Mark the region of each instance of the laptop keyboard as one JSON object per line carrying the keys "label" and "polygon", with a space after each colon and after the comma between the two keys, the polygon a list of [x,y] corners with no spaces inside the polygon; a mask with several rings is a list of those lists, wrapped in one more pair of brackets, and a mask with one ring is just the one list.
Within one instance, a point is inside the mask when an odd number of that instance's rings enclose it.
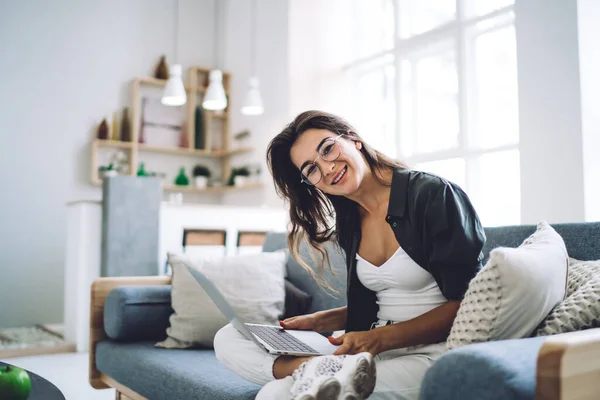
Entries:
{"label": "laptop keyboard", "polygon": [[284,330],[276,327],[246,325],[249,330],[271,346],[276,350],[280,351],[301,352],[318,353],[317,351],[302,342],[295,337]]}

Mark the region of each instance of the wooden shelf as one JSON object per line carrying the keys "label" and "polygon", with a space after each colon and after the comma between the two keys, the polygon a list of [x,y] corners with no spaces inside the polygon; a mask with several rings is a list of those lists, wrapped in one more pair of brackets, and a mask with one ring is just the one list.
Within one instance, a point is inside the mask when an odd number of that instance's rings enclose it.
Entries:
{"label": "wooden shelf", "polygon": [[[90,159],[91,171],[91,182],[95,185],[102,185],[102,180],[99,171],[99,148],[105,148],[128,149],[128,165],[132,175],[138,170],[141,156],[148,153],[154,153],[182,157],[188,157],[211,158],[215,160],[214,164],[219,164],[219,180],[226,183],[231,179],[233,155],[253,152],[253,147],[244,147],[232,148],[233,143],[231,136],[230,122],[231,112],[229,107],[222,111],[211,111],[202,109],[202,118],[196,121],[196,113],[207,90],[209,83],[210,69],[194,66],[188,69],[186,82],[184,86],[187,93],[187,102],[183,107],[185,126],[185,134],[190,148],[155,146],[139,142],[139,137],[144,128],[141,124],[144,119],[143,99],[144,99],[143,89],[151,87],[160,89],[165,87],[169,81],[152,77],[132,77],[131,82],[131,101],[130,106],[131,142],[124,142],[116,140],[98,140],[94,138],[91,142],[91,155]],[[164,187],[164,191],[177,191],[191,193],[225,193],[241,189],[256,188],[262,185],[253,185],[241,187],[211,187],[204,189],[199,189],[195,187],[177,187],[169,184]],[[202,124],[203,131],[207,133],[203,139],[202,146],[206,149],[196,149],[195,145],[197,124]],[[223,84],[226,94],[230,94],[231,82],[231,74],[223,72]],[[228,150],[211,150],[217,146]]]}
{"label": "wooden shelf", "polygon": [[255,189],[263,187],[263,183],[259,183],[255,184],[248,184],[241,186],[220,186],[208,187],[204,189],[201,189],[194,186],[188,186],[166,185],[163,186],[163,190],[166,191],[187,193],[198,194],[222,194],[242,190]]}
{"label": "wooden shelf", "polygon": [[222,114],[217,114],[214,112],[212,112],[211,118],[216,119],[221,119],[226,120],[228,117],[228,113],[226,112],[220,113]]}
{"label": "wooden shelf", "polygon": [[224,157],[239,154],[248,153],[254,151],[254,147],[245,146],[247,147],[241,147],[232,149],[225,151],[226,150],[218,151],[211,152],[217,156],[222,157]]}
{"label": "wooden shelf", "polygon": [[[210,186],[204,189],[201,189],[194,186],[188,186],[166,185],[163,186],[163,190],[169,192],[178,192],[194,194],[223,194],[243,190],[255,189],[262,188],[264,185],[261,183],[255,183],[251,184],[247,184],[242,186]],[[102,186],[102,179],[96,179],[92,181],[93,185]]]}
{"label": "wooden shelf", "polygon": [[126,142],[115,140],[107,140],[95,139],[95,143],[100,147],[106,147],[119,148],[130,149],[134,146],[132,142]]}
{"label": "wooden shelf", "polygon": [[167,147],[151,146],[143,144],[139,144],[137,148],[141,151],[145,151],[161,153],[166,154],[172,154],[188,156],[205,157],[213,157],[215,158],[226,157],[237,154],[245,153],[253,151],[253,147],[246,147],[228,150],[229,151],[216,151],[195,149],[183,148],[171,148]]}
{"label": "wooden shelf", "polygon": [[[136,78],[135,80],[138,84],[154,86],[159,87],[165,87],[168,80],[164,80],[151,77],[139,77],[141,78]],[[200,93],[202,94],[206,92],[205,88],[201,87],[197,87],[196,89],[196,93]],[[184,85],[184,87],[187,92],[191,92],[192,90],[188,85]]]}

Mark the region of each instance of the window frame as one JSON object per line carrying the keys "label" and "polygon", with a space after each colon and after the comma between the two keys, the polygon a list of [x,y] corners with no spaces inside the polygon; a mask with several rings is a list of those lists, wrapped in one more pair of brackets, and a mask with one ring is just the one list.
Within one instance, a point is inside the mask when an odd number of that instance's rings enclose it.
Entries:
{"label": "window frame", "polygon": [[[392,2],[394,13],[394,44],[392,48],[377,52],[367,57],[358,58],[346,64],[342,69],[349,74],[355,90],[360,76],[378,69],[382,70],[388,65],[392,65],[394,69],[395,89],[393,95],[396,113],[394,130],[395,134],[395,149],[398,157],[409,165],[459,158],[465,161],[465,189],[474,198],[480,198],[478,183],[482,178],[478,174],[478,161],[483,155],[520,149],[520,137],[515,143],[483,148],[477,145],[476,124],[474,119],[478,112],[477,107],[475,41],[478,36],[506,28],[514,25],[514,3],[478,16],[468,16],[466,7],[469,0],[456,0],[456,18],[428,31],[408,37],[402,38],[399,30],[400,12],[399,7],[401,0],[387,0]],[[424,55],[440,54],[439,49],[449,42],[453,48],[458,82],[458,129],[457,146],[451,149],[421,153],[417,152],[416,135],[403,131],[401,95],[403,89],[402,82],[402,61],[407,60],[412,61],[422,59]],[[403,150],[407,141],[413,141],[411,154],[406,154]],[[385,58],[391,56],[391,61],[384,62]],[[414,118],[416,107],[411,110]],[[519,223],[521,218],[519,209]]]}

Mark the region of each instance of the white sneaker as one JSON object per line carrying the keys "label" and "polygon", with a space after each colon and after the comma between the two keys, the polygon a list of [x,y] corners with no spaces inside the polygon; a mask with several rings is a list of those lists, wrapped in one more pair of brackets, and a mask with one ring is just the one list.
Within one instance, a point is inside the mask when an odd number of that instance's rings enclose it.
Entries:
{"label": "white sneaker", "polygon": [[284,378],[271,381],[264,385],[257,394],[255,400],[264,400],[283,399],[287,397],[294,382],[293,377],[289,376]]}
{"label": "white sneaker", "polygon": [[354,355],[332,356],[324,356],[316,357],[302,364],[293,374],[294,382],[290,391],[291,398],[295,400],[334,400],[338,399],[349,400],[364,400],[373,392],[376,380],[376,369],[372,354],[365,352]]}

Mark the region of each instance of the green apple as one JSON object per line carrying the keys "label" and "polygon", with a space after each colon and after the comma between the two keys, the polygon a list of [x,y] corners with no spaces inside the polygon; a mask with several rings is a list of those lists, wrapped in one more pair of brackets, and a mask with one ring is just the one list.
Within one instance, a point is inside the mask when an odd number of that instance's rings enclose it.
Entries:
{"label": "green apple", "polygon": [[0,399],[7,400],[24,400],[28,398],[31,390],[31,382],[27,371],[17,367],[8,365],[6,366],[0,366]]}

